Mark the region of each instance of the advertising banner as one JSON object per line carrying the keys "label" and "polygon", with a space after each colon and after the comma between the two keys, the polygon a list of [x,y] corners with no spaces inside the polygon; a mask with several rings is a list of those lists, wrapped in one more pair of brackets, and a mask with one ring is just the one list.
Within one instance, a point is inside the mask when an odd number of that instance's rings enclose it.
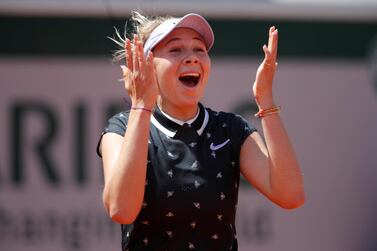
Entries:
{"label": "advertising banner", "polygon": [[[113,251],[120,250],[120,226],[110,220],[103,209],[102,200],[103,178],[101,162],[95,151],[102,128],[111,115],[130,106],[122,83],[118,80],[121,76],[121,69],[107,59],[29,58],[1,58],[0,66],[0,251]],[[377,93],[367,63],[363,61],[332,61],[281,59],[274,87],[276,103],[282,106],[282,117],[303,170],[307,200],[302,208],[290,211],[275,206],[244,181],[240,187],[237,221],[237,230],[240,250],[270,251],[277,250],[302,251],[335,251],[376,250],[377,244],[374,236],[377,229],[376,169],[377,159],[376,149],[377,135]],[[239,113],[254,124],[262,132],[259,122],[252,117],[257,108],[251,95],[252,85],[260,59],[216,58],[212,62],[212,73],[203,103],[213,109]]]}

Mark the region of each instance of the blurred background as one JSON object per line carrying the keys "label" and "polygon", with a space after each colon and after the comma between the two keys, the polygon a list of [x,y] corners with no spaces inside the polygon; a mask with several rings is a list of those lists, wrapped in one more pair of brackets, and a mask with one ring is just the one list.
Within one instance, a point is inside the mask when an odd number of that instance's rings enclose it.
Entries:
{"label": "blurred background", "polygon": [[112,53],[117,47],[107,37],[114,37],[114,26],[124,32],[124,26],[132,10],[143,10],[146,14],[181,15],[191,12],[197,12],[207,17],[215,32],[215,44],[210,53],[212,60],[212,74],[203,103],[215,109],[239,113],[260,128],[259,122],[251,117],[257,111],[250,92],[256,70],[263,57],[262,45],[267,42],[268,27],[275,25],[279,30],[279,67],[274,86],[276,103],[283,106],[282,117],[289,133],[304,173],[307,201],[302,208],[290,211],[277,208],[244,182],[240,189],[237,223],[240,250],[271,251],[279,250],[288,251],[373,251],[377,250],[377,53],[377,2],[373,0],[252,0],[149,1],[145,0],[0,0],[0,237],[0,251],[120,251],[120,227],[108,219],[102,206],[101,193],[103,186],[101,163],[95,151],[101,131],[109,116],[128,107],[122,83],[118,81],[121,76],[119,64],[112,62]]}

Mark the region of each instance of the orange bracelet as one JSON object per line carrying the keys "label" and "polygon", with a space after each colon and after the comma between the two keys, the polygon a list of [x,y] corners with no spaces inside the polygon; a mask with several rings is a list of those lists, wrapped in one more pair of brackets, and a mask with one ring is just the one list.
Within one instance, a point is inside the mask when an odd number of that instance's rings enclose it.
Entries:
{"label": "orange bracelet", "polygon": [[280,113],[281,111],[281,106],[276,106],[266,109],[262,109],[255,114],[254,115],[255,117],[260,118],[270,115]]}

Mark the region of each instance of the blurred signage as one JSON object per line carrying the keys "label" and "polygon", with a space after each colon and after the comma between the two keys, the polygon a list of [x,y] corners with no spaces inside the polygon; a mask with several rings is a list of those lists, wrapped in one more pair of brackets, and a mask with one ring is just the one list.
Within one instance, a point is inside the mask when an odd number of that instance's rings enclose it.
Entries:
{"label": "blurred signage", "polygon": [[[2,58],[0,65],[0,251],[111,251],[120,250],[120,226],[110,221],[103,208],[101,197],[103,186],[101,162],[95,151],[101,131],[109,116],[128,107],[123,99],[126,95],[122,84],[117,81],[121,74],[119,67],[111,64],[108,59],[76,59],[58,58],[42,59]],[[288,61],[281,59],[275,87],[276,101],[284,106],[282,116],[303,169],[308,200],[303,208],[290,212],[278,208],[247,184],[240,186],[237,220],[237,233],[240,251],[252,250],[259,251],[284,250],[297,251],[338,250],[349,251],[360,250],[361,245],[367,250],[375,250],[371,243],[375,240],[375,220],[376,160],[375,150],[377,119],[377,99],[368,80],[366,62]],[[212,60],[212,73],[203,104],[216,110],[237,111],[243,114],[246,119],[251,118],[256,109],[251,100],[251,80],[258,65],[258,61],[252,58],[246,61],[242,59]]]}

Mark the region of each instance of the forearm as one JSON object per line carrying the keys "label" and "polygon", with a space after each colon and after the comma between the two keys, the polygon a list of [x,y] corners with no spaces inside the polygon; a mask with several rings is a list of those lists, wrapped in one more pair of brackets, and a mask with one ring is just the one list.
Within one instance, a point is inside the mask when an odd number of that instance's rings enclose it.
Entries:
{"label": "forearm", "polygon": [[135,219],[140,210],[143,201],[145,185],[148,147],[148,142],[150,123],[150,113],[142,110],[131,110],[129,117],[127,128],[117,159],[114,165],[111,169],[105,182],[104,195],[104,202],[112,218],[117,221],[126,222],[130,223]]}
{"label": "forearm", "polygon": [[292,146],[279,114],[271,114],[273,115],[266,116],[261,119],[266,145],[268,151],[269,159],[270,183],[272,195],[283,207],[292,208],[296,207],[302,204],[304,200],[304,192],[302,174]]}

